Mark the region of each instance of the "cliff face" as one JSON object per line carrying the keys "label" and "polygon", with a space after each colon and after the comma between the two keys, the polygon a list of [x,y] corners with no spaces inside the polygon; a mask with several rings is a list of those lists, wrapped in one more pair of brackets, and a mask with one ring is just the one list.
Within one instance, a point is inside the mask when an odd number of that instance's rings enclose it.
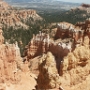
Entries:
{"label": "cliff face", "polygon": [[14,80],[15,79],[14,76],[15,73],[17,73],[17,64],[16,66],[17,61],[15,60],[19,59],[17,60],[21,59],[20,54],[19,48],[17,44],[11,44],[13,45],[6,43],[7,44],[3,44],[4,42],[4,37],[2,35],[2,31],[0,28],[0,63],[1,61],[0,65],[1,63],[0,77],[1,77],[0,82],[5,82],[5,80],[11,80],[9,79]]}
{"label": "cliff face", "polygon": [[90,71],[89,67],[90,65],[90,51],[89,44],[84,45],[86,46],[82,46],[82,45],[78,47],[76,47],[74,51],[70,53],[65,57],[64,58],[62,62],[61,61],[60,70],[60,74],[62,85],[63,88],[69,90],[69,89],[72,90],[77,90],[75,89],[80,90],[89,90],[90,86],[89,85],[89,81],[88,81],[90,78],[89,74],[90,74],[89,70]]}
{"label": "cliff face", "polygon": [[[54,59],[52,54],[49,54],[49,57],[47,52],[47,56],[43,55],[39,62],[39,70],[40,72],[38,78],[38,88],[43,89],[43,88],[50,89],[57,89],[64,90],[62,89],[69,90],[89,90],[90,88],[89,81],[90,77],[89,73],[90,75],[90,67],[89,69],[90,63],[90,52],[89,45],[85,46],[82,46],[82,45],[78,47],[72,52],[68,53],[69,54],[65,57],[63,59],[61,62],[59,69],[59,70],[55,67],[58,65],[56,65],[57,63],[56,64],[57,59]],[[57,72],[59,71],[59,73]]]}
{"label": "cliff face", "polygon": [[49,89],[58,88],[60,85],[61,84],[60,79],[56,66],[55,59],[51,53],[49,52],[48,51],[47,55],[43,55],[43,56],[40,60],[39,67],[39,71],[40,71],[37,82],[38,84],[37,89]]}
{"label": "cliff face", "polygon": [[49,41],[50,43],[49,39],[50,41],[49,36],[49,35],[44,33],[38,32],[40,33],[35,36],[34,34],[33,37],[30,42],[25,52],[25,56],[27,56],[28,61],[29,59],[37,56],[43,54],[41,53],[46,53],[48,51],[49,47]]}
{"label": "cliff face", "polygon": [[41,32],[35,36],[34,34],[33,37],[29,44],[28,45],[27,49],[26,50],[25,54],[28,58],[29,59],[37,56],[43,54],[41,53],[46,53],[48,51],[52,52],[55,56],[55,57],[60,58],[62,59],[65,55],[66,57],[68,53],[74,50],[77,46],[82,45],[86,44],[85,43],[84,39],[87,38],[88,41],[90,38],[90,20],[88,19],[84,22],[79,22],[75,25],[65,22],[62,22],[58,24],[57,30],[54,38],[56,40],[52,40],[49,35],[50,34],[46,34]]}
{"label": "cliff face", "polygon": [[42,20],[42,18],[37,14],[35,10],[17,10],[10,6],[5,2],[4,1],[0,1],[0,23],[3,27],[7,27],[8,28],[12,26],[13,28],[17,29],[18,28],[22,28],[22,27],[26,29],[28,29],[27,21],[28,22],[34,23],[36,20]]}
{"label": "cliff face", "polygon": [[57,31],[55,37],[55,39],[59,39],[59,38],[63,40],[67,38],[71,38],[73,42],[74,39],[74,43],[79,44],[81,43],[82,44],[85,36],[88,36],[90,40],[90,18],[87,18],[89,19],[85,19],[87,20],[83,22],[78,22],[74,25],[70,24],[71,23],[61,22],[62,23],[58,24]]}
{"label": "cliff face", "polygon": [[[28,63],[28,62],[23,63],[22,60],[21,55],[20,57],[20,52],[17,42],[14,44],[10,44],[6,42],[4,45],[4,38],[2,34],[3,32],[1,28],[0,29],[0,89],[3,90],[9,90],[7,89],[12,90],[20,90],[18,89],[27,90],[31,90],[35,88],[36,82],[34,78],[36,78],[34,75],[29,72]],[[31,82],[34,84],[28,84],[29,81],[29,83]],[[29,87],[25,87],[28,85],[29,85]]]}
{"label": "cliff face", "polygon": [[18,46],[16,42],[16,44],[8,44],[6,41],[6,44],[2,44],[4,43],[4,37],[2,35],[2,31],[0,28],[0,55],[1,69],[1,75],[0,76],[3,77],[1,80],[4,79],[5,80],[6,79],[10,80],[11,78],[13,81],[14,77],[14,73],[18,72],[17,71],[17,65],[16,65],[18,61],[19,61],[23,58],[20,57],[20,51]]}
{"label": "cliff face", "polygon": [[71,33],[70,29],[74,29],[75,26],[73,24],[66,22],[63,22],[59,23],[57,27],[57,31],[55,37],[54,36],[55,39],[62,38],[60,39],[68,38],[72,37],[72,31]]}
{"label": "cliff face", "polygon": [[[40,57],[36,58],[37,63],[39,63],[37,66],[37,70],[39,70],[39,73],[37,81],[37,88],[40,89],[59,89],[64,90],[62,89],[69,90],[89,90],[90,88],[89,84],[90,70],[89,68],[90,64],[90,46],[89,48],[90,43],[89,30],[90,26],[89,24],[90,22],[88,18],[84,23],[79,23],[75,25],[69,24],[65,22],[61,23],[58,25],[56,35],[57,39],[52,41],[48,35],[49,38],[47,40],[45,35],[43,39],[42,41],[42,33],[37,35],[35,40],[35,35],[28,46],[28,48],[26,51],[26,57],[29,61],[30,58],[33,58],[40,55]],[[29,67],[33,69],[34,72],[35,68],[34,67],[32,68],[33,65],[32,65]],[[45,46],[43,48],[43,44],[43,40],[44,42],[47,41],[44,44],[46,47]],[[40,49],[40,47],[38,45],[41,45],[41,48],[42,48],[44,49]],[[33,59],[32,63],[36,61]],[[36,42],[37,40],[37,44],[35,44]],[[35,53],[38,52],[38,54]],[[34,64],[36,66],[35,62]],[[47,45],[48,47],[47,49]],[[39,49],[37,49],[38,47]],[[28,54],[27,52],[28,50]],[[44,35],[46,34],[43,34]]]}

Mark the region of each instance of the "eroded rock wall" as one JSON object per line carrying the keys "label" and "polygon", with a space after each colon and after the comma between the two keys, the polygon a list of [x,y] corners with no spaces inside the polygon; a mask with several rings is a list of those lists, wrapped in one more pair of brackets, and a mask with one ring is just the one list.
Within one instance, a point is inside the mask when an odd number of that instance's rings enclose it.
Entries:
{"label": "eroded rock wall", "polygon": [[[60,69],[60,75],[62,82],[61,80],[63,88],[67,89],[69,90],[70,87],[70,90],[74,90],[76,89],[81,90],[85,90],[83,89],[88,90],[90,89],[88,88],[90,88],[88,79],[90,79],[89,76],[90,78],[89,74],[90,72],[88,71],[90,71],[89,67],[90,63],[90,53],[89,42],[87,42],[88,44],[82,46],[82,45],[75,48],[75,50],[67,55],[68,56],[64,57],[63,61],[61,62]],[[87,41],[87,40],[88,39],[84,40]],[[64,82],[67,81],[66,83]]]}
{"label": "eroded rock wall", "polygon": [[4,45],[4,38],[2,34],[3,32],[1,28],[0,29],[0,90],[21,90],[19,89],[24,90],[30,90],[35,89],[36,83],[35,78],[37,78],[34,74],[30,73],[29,66],[28,68],[29,64],[27,61],[23,63],[22,57],[21,57],[19,48],[17,42],[14,44],[10,44],[6,42]]}
{"label": "eroded rock wall", "polygon": [[90,77],[89,73],[90,75],[90,67],[89,69],[90,63],[90,50],[89,45],[87,46],[81,46],[83,45],[76,47],[74,51],[69,53],[68,54],[66,57],[64,57],[60,64],[59,73],[58,71],[57,64],[56,60],[57,61],[51,53],[47,53],[46,55],[43,55],[39,61],[39,73],[40,71],[38,78],[38,88],[41,89],[41,88],[44,89],[44,88],[47,89],[57,89],[55,88],[59,89],[64,90],[62,89],[69,90],[89,90],[90,86],[89,83],[90,85],[89,81]]}
{"label": "eroded rock wall", "polygon": [[[64,39],[60,37],[61,39],[55,41],[53,40],[49,40],[49,47],[48,51],[43,53],[42,55],[40,54],[38,54],[42,56],[41,58],[38,58],[39,66],[39,73],[37,83],[38,83],[37,88],[41,89],[55,89],[55,88],[63,90],[63,89],[68,90],[89,90],[90,88],[89,82],[90,76],[90,67],[89,69],[90,63],[90,45],[89,28],[89,20],[86,20],[87,24],[86,23],[84,27],[80,24],[75,26],[77,27],[73,28],[74,32],[72,32],[72,37],[70,34],[70,39],[67,37],[69,40],[64,41]],[[71,39],[74,39],[73,42],[70,42]],[[71,28],[72,28],[72,26],[68,27]],[[51,52],[47,53],[49,51]],[[83,28],[84,30],[81,29]],[[70,45],[72,46],[67,46]],[[88,31],[87,29],[88,27]],[[73,29],[69,29],[71,30]],[[66,33],[65,31],[64,33]],[[58,77],[58,81],[57,79]],[[45,53],[47,54],[44,54]]]}
{"label": "eroded rock wall", "polygon": [[25,52],[25,55],[29,61],[30,58],[32,58],[42,54],[47,52],[49,48],[50,41],[48,40],[50,40],[49,35],[50,34],[41,33],[41,32],[35,36],[34,34],[33,37],[28,46]]}

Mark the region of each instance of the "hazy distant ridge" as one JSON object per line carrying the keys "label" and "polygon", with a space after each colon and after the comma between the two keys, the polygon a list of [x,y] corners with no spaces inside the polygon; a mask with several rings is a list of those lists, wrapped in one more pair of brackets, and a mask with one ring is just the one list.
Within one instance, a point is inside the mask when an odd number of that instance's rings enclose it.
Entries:
{"label": "hazy distant ridge", "polygon": [[[58,1],[58,0],[3,0],[7,2],[11,2],[11,3],[28,3],[29,2],[30,3],[31,2],[31,3],[48,3],[48,4],[53,3],[56,4],[57,3],[57,4],[75,4],[75,3],[70,3],[70,2],[63,2],[63,1]],[[76,4],[78,4],[76,3]]]}

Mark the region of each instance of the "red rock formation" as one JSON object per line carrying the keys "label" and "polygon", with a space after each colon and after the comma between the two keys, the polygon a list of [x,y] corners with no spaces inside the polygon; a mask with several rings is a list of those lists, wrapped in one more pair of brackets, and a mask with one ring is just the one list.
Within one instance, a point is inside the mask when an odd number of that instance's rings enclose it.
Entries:
{"label": "red rock formation", "polygon": [[55,37],[55,39],[62,38],[60,39],[69,38],[72,36],[72,32],[74,28],[74,25],[66,22],[60,22],[62,23],[58,24],[57,31]]}
{"label": "red rock formation", "polygon": [[1,68],[1,72],[0,76],[2,77],[1,81],[3,78],[4,82],[6,80],[14,80],[15,75],[13,74],[17,73],[17,63],[16,65],[18,59],[19,61],[21,59],[20,55],[20,51],[18,45],[16,44],[7,44],[9,43],[3,44],[4,42],[4,37],[2,35],[2,31],[0,28],[0,56]]}
{"label": "red rock formation", "polygon": [[[61,90],[65,89],[66,90],[89,90],[90,87],[88,79],[89,81],[90,77],[90,68],[89,70],[90,62],[90,47],[89,49],[90,43],[90,34],[89,32],[90,22],[88,18],[85,22],[78,23],[74,26],[68,25],[70,26],[65,26],[66,24],[64,25],[63,29],[62,28],[62,26],[60,25],[57,31],[56,35],[58,38],[58,40],[51,40],[49,37],[47,40],[46,39],[46,35],[48,34],[44,34],[42,35],[41,33],[36,35],[37,36],[33,36],[33,38],[30,43],[27,50],[28,50],[26,54],[27,57],[26,58],[30,59],[31,57],[33,58],[42,54],[42,57],[36,58],[38,60],[35,62],[34,58],[30,64],[30,68],[32,68],[33,72],[34,72],[35,69],[39,70],[38,82],[38,86],[39,90],[40,88],[44,89],[43,88],[49,89],[53,88],[53,89],[57,88],[56,86],[55,88],[55,83],[57,83],[58,89],[59,88],[63,88]],[[50,56],[41,53],[47,53],[47,51],[49,51],[53,54],[49,54]],[[53,62],[53,55],[55,56],[55,62]],[[54,77],[54,72],[55,74],[55,75],[59,74],[61,76],[56,76]],[[39,67],[38,69],[38,65],[35,64],[39,62]],[[45,39],[47,42],[49,41],[49,43],[46,44],[45,41]],[[35,67],[32,65],[31,64],[34,62]],[[58,80],[56,80],[56,78],[55,77],[58,77]],[[45,43],[48,47],[48,49],[45,45]],[[43,81],[46,84],[42,84]],[[66,31],[67,29],[68,33],[66,33]],[[64,30],[65,30],[65,32],[63,31],[61,30]],[[40,45],[41,47],[41,48],[39,47]],[[56,71],[57,68],[57,73]],[[59,80],[60,78],[60,81],[58,81]],[[54,80],[52,79],[54,78]],[[68,36],[65,36],[66,35]],[[44,44],[43,43],[44,41]]]}
{"label": "red rock formation", "polygon": [[[70,90],[68,89],[72,90],[76,90],[74,89],[81,90],[85,90],[83,89],[89,90],[86,88],[90,88],[89,83],[87,80],[89,79],[89,69],[90,61],[89,63],[90,57],[90,52],[89,45],[89,41],[87,37],[85,37],[84,40],[84,46],[81,45],[81,46],[76,47],[74,51],[70,53],[65,57],[64,58],[60,66],[61,72],[60,71],[61,77],[62,87],[65,89]],[[66,83],[64,82],[67,81]]]}
{"label": "red rock formation", "polygon": [[[10,44],[6,42],[4,45],[4,36],[3,38],[2,33],[3,32],[0,27],[0,89],[3,90],[21,90],[19,89],[24,90],[30,90],[35,89],[36,83],[35,79],[36,77],[30,73],[28,65],[28,64],[27,60],[24,64],[22,61],[22,59],[20,55],[20,52],[17,42],[14,44]],[[31,81],[33,84],[30,83]],[[27,87],[25,86],[30,85]],[[28,84],[29,82],[30,84]]]}
{"label": "red rock formation", "polygon": [[[74,51],[69,53],[68,54],[66,57],[65,56],[61,62],[60,67],[59,73],[60,75],[59,77],[57,72],[55,72],[56,68],[56,64],[58,63],[53,61],[53,55],[51,54],[50,53],[48,57],[48,52],[45,56],[44,54],[39,61],[39,68],[40,72],[38,78],[38,88],[43,88],[41,89],[45,88],[49,89],[53,88],[55,90],[55,88],[62,88],[61,90],[65,89],[66,90],[77,90],[75,89],[80,90],[89,90],[90,87],[88,79],[89,81],[90,77],[90,71],[89,73],[90,69],[89,67],[90,65],[90,56],[89,41],[87,37],[85,37],[84,40],[84,45],[83,45],[76,47]],[[55,85],[55,81],[57,85],[56,86],[58,87],[53,86]],[[42,83],[43,81],[44,83],[44,84]],[[57,59],[55,60],[57,61]]]}
{"label": "red rock formation", "polygon": [[46,53],[48,51],[52,52],[55,56],[56,58],[60,58],[61,60],[64,56],[68,56],[66,55],[73,50],[74,50],[77,45],[82,45],[84,41],[84,37],[87,36],[90,38],[89,27],[90,25],[89,24],[90,22],[88,18],[84,23],[78,23],[75,25],[73,25],[69,23],[63,22],[59,24],[58,23],[57,31],[55,37],[55,38],[59,40],[54,41],[50,39],[48,34],[42,33],[41,32],[35,36],[34,35],[31,41],[28,46],[28,49],[26,50],[26,54],[28,61],[31,58],[35,57],[42,54],[42,53]]}
{"label": "red rock formation", "polygon": [[60,39],[58,38],[63,39],[69,38],[74,39],[74,42],[77,43],[82,43],[82,41],[84,34],[84,30],[81,29],[81,25],[80,27],[72,25],[72,24],[64,22],[63,22],[59,24],[58,23],[57,31],[55,37],[55,39]]}
{"label": "red rock formation", "polygon": [[72,39],[73,38],[75,43],[82,43],[83,41],[84,36],[88,35],[89,39],[90,37],[90,29],[89,31],[90,27],[90,20],[88,19],[84,22],[78,22],[75,26],[71,24],[64,22],[63,22],[59,24],[58,25],[56,35],[55,34],[55,39],[60,39],[58,38],[65,39],[63,38],[67,39],[65,38],[71,38]]}
{"label": "red rock formation", "polygon": [[34,34],[33,37],[30,42],[28,46],[28,48],[26,52],[26,55],[28,59],[29,59],[42,54],[43,53],[47,52],[49,48],[49,41],[50,43],[49,39],[49,35],[44,33],[41,33],[41,32],[35,36]]}
{"label": "red rock formation", "polygon": [[87,8],[89,8],[90,6],[89,4],[83,4],[80,6]]}

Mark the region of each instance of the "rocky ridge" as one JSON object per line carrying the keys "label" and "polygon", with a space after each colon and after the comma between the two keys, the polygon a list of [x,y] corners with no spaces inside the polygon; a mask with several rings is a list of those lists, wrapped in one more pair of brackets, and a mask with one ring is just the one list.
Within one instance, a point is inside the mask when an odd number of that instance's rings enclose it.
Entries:
{"label": "rocky ridge", "polygon": [[33,23],[38,20],[42,20],[42,18],[37,14],[35,10],[23,10],[25,9],[21,10],[17,10],[12,7],[2,0],[0,2],[0,23],[2,27],[6,27],[7,28],[12,27],[16,29],[21,28],[28,29],[29,25],[28,27],[27,22],[29,22]]}
{"label": "rocky ridge", "polygon": [[[59,68],[55,67],[57,66],[57,59],[52,57],[54,56],[51,54],[49,54],[51,56],[48,56],[48,55],[49,51],[46,55],[46,58],[44,54],[41,59],[39,61],[39,70],[40,72],[38,77],[39,81],[38,79],[38,86],[39,84],[38,88],[42,88],[42,89],[44,88],[57,90],[55,89],[65,90],[63,89],[68,90],[89,90],[90,86],[89,85],[89,81],[90,77],[89,74],[90,68],[89,70],[90,62],[90,55],[89,40],[88,41],[86,36],[84,40],[85,44],[83,45],[81,45],[75,48],[75,50],[69,53],[68,54],[68,55],[64,57],[59,66]],[[41,82],[48,83],[46,84],[42,84]],[[52,61],[54,60],[55,62]],[[52,86],[47,86],[50,85]],[[55,71],[56,69],[56,73]],[[48,77],[48,81],[47,79]]]}
{"label": "rocky ridge", "polygon": [[[62,22],[58,24],[57,31],[55,35],[55,40],[52,40],[49,36],[49,34],[41,33],[41,32],[37,35],[33,37],[33,38],[29,44],[26,50],[26,57],[28,60],[28,61],[37,56],[39,56],[41,57],[37,58],[37,62],[40,63],[37,65],[39,72],[39,73],[37,81],[37,89],[50,89],[71,90],[89,90],[90,86],[89,85],[89,81],[90,77],[89,75],[90,71],[89,67],[90,63],[90,46],[89,48],[90,42],[90,37],[89,33],[90,25],[90,19],[88,19],[84,22],[80,22],[75,25],[66,22]],[[45,35],[43,39],[42,40],[40,39],[41,35]],[[43,43],[44,41],[45,46],[42,47]],[[41,47],[38,47],[38,45],[41,45]],[[35,53],[38,52],[39,52],[38,55]],[[42,84],[43,81],[46,84]],[[34,43],[37,41],[37,44]],[[34,38],[37,37],[36,39]],[[34,54],[29,54],[32,53]],[[48,39],[47,37],[48,35]],[[37,49],[38,48],[40,49]],[[41,49],[42,48],[44,49]],[[34,61],[35,63],[35,60]],[[33,69],[34,71],[34,68]]]}
{"label": "rocky ridge", "polygon": [[83,4],[75,8],[73,8],[67,11],[59,16],[61,19],[60,21],[64,21],[74,24],[76,24],[76,22],[81,21],[85,21],[85,19],[90,18],[90,7],[86,7],[90,5],[90,4]]}
{"label": "rocky ridge", "polygon": [[[56,65],[58,63],[54,62],[52,62],[54,61],[52,60],[57,61],[55,58],[53,60],[53,55],[52,54],[48,54],[50,55],[49,57],[47,52],[46,57],[43,57],[46,55],[42,56],[42,57],[39,62],[39,68],[40,72],[38,78],[38,88],[41,89],[41,88],[43,89],[44,88],[57,90],[61,89],[59,90],[65,90],[63,89],[70,90],[89,90],[90,86],[89,87],[89,82],[90,76],[89,75],[90,71],[89,73],[90,69],[89,70],[90,62],[90,49],[89,49],[85,46],[81,46],[77,47],[73,52],[68,53],[68,55],[62,59],[64,60],[61,61],[60,67],[59,67],[60,69],[59,73],[58,73]],[[42,84],[42,82],[46,83],[47,84]],[[47,59],[49,59],[50,63],[49,63]],[[55,71],[56,69],[56,73]]]}
{"label": "rocky ridge", "polygon": [[[27,89],[25,90],[30,90],[35,89],[36,83],[35,78],[37,77],[31,73],[28,67],[28,62],[21,62],[23,61],[21,56],[20,53],[20,52],[17,42],[14,44],[10,44],[6,42],[5,43],[4,45],[4,38],[2,34],[3,32],[1,26],[0,28],[0,90],[17,90],[21,89],[23,90]],[[31,82],[32,82],[32,84],[28,84]],[[29,87],[26,86],[29,85]]]}
{"label": "rocky ridge", "polygon": [[49,39],[49,35],[45,33],[41,33],[41,32],[40,30],[39,34],[35,35],[37,36],[33,35],[33,37],[30,42],[26,49],[25,54],[25,56],[27,56],[28,61],[29,59],[39,55],[48,51],[49,47],[49,41],[50,43]]}
{"label": "rocky ridge", "polygon": [[[72,13],[73,13],[78,12],[78,16],[77,13],[76,13],[75,17],[80,17],[80,16],[84,18],[90,17],[90,4],[82,4],[82,5],[76,8],[72,9],[71,8]],[[80,12],[81,12],[81,13],[80,14]]]}

